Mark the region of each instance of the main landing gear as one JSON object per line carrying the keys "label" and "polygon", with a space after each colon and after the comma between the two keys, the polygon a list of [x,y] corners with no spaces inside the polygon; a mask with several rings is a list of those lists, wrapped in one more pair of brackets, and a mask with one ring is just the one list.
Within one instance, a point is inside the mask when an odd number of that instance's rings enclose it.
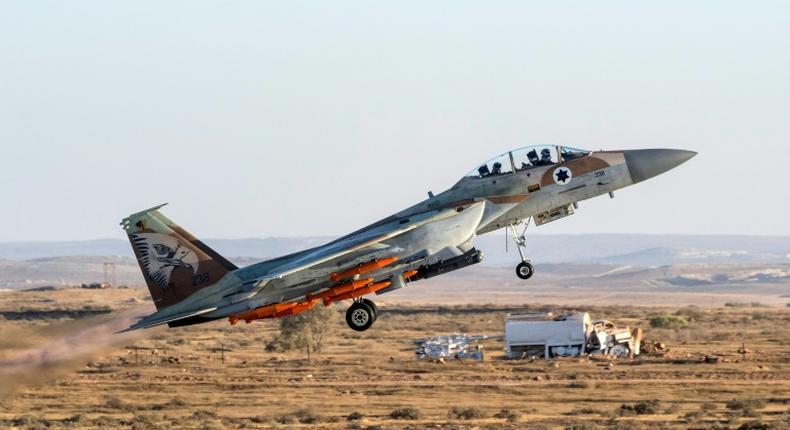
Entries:
{"label": "main landing gear", "polygon": [[516,226],[522,223],[520,220],[510,225],[509,228],[521,259],[521,262],[516,267],[516,273],[519,278],[523,280],[529,280],[533,275],[535,270],[529,259],[525,255],[526,241],[525,234],[532,218],[528,218],[527,222],[524,224],[524,228],[521,234],[519,235],[516,230]]}
{"label": "main landing gear", "polygon": [[378,309],[374,302],[368,299],[356,299],[346,312],[346,322],[351,329],[361,332],[370,328],[377,318]]}

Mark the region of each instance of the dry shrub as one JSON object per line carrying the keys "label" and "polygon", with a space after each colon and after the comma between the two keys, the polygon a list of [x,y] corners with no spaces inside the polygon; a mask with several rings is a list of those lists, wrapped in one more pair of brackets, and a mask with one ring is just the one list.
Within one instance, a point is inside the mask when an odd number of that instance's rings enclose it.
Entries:
{"label": "dry shrub", "polygon": [[751,408],[754,409],[761,409],[765,407],[765,401],[758,399],[752,399],[742,400],[734,399],[725,403],[726,408],[732,410],[742,410]]}
{"label": "dry shrub", "polygon": [[389,415],[390,418],[396,420],[419,420],[422,414],[418,409],[411,407],[405,407],[393,410]]}
{"label": "dry shrub", "polygon": [[470,420],[479,419],[485,418],[485,414],[479,408],[473,407],[461,407],[453,406],[448,412],[448,419]]}
{"label": "dry shrub", "polygon": [[704,414],[700,411],[689,411],[691,412],[687,412],[684,416],[685,419],[689,421],[695,421],[701,418]]}
{"label": "dry shrub", "polygon": [[346,417],[347,421],[358,421],[362,420],[365,416],[365,415],[359,412],[354,411]]}
{"label": "dry shrub", "polygon": [[105,408],[119,411],[130,412],[137,410],[134,406],[114,396],[106,396],[103,406]]}
{"label": "dry shrub", "polygon": [[772,424],[761,422],[763,421],[750,421],[752,422],[747,422],[740,425],[736,430],[771,430],[775,428]]}
{"label": "dry shrub", "polygon": [[665,409],[664,413],[667,414],[673,414],[677,413],[680,409],[680,404],[678,403],[672,403]]}
{"label": "dry shrub", "polygon": [[217,418],[218,415],[214,412],[205,410],[196,410],[191,416],[192,419],[197,420],[201,420],[213,419]]}
{"label": "dry shrub", "polygon": [[503,419],[507,420],[509,422],[515,422],[519,420],[521,414],[506,408],[504,408],[495,414],[494,413],[494,418]]}
{"label": "dry shrub", "polygon": [[761,414],[757,411],[765,407],[765,401],[758,399],[754,399],[742,400],[734,399],[725,403],[726,408],[736,415],[751,417],[757,417]]}
{"label": "dry shrub", "polygon": [[279,417],[275,419],[278,423],[283,424],[291,424],[295,423],[308,424],[314,424],[322,421],[320,416],[316,414],[309,409],[303,408],[304,409],[299,409],[289,414],[284,415]]}
{"label": "dry shrub", "polygon": [[640,401],[633,404],[622,404],[619,410],[621,415],[628,414],[644,415],[653,414],[659,413],[660,407],[660,400],[652,399],[654,400]]}
{"label": "dry shrub", "polygon": [[695,306],[687,306],[676,311],[675,315],[683,317],[689,320],[694,320],[698,321],[703,318],[705,314],[703,310]]}
{"label": "dry shrub", "polygon": [[726,307],[740,308],[749,307],[766,307],[768,306],[760,302],[727,302],[723,305]]}
{"label": "dry shrub", "polygon": [[252,423],[259,424],[267,424],[271,425],[277,422],[276,421],[275,419],[271,417],[262,415],[257,415],[259,416],[254,416],[249,418],[249,419]]}
{"label": "dry shrub", "polygon": [[[591,423],[581,422],[575,422],[577,423],[572,423],[568,425],[563,429],[567,430],[597,430],[599,427],[596,425]],[[619,426],[618,429],[620,428]]]}
{"label": "dry shrub", "polygon": [[0,423],[9,425],[10,427],[15,428],[33,429],[34,430],[45,429],[49,428],[49,422],[40,418],[28,415],[26,415],[4,420],[0,420]]}
{"label": "dry shrub", "polygon": [[120,427],[118,421],[108,416],[102,415],[91,420],[92,426],[103,429],[106,428],[113,428]]}
{"label": "dry shrub", "polygon": [[174,408],[184,407],[189,405],[188,403],[179,397],[175,397],[165,404],[169,407]]}
{"label": "dry shrub", "polygon": [[591,415],[600,413],[600,410],[588,407],[583,407],[579,408],[576,408],[571,411],[568,415],[576,416],[577,415]]}
{"label": "dry shrub", "polygon": [[159,430],[161,427],[155,424],[155,423],[151,417],[146,415],[141,415],[137,414],[132,421],[131,430]]}
{"label": "dry shrub", "polygon": [[763,312],[754,311],[751,315],[752,320],[758,321],[763,320],[769,320],[772,318],[767,313]]}
{"label": "dry shrub", "polygon": [[577,381],[579,380],[571,382],[568,386],[568,388],[581,389],[585,389],[590,388],[594,385],[592,383],[585,381]]}

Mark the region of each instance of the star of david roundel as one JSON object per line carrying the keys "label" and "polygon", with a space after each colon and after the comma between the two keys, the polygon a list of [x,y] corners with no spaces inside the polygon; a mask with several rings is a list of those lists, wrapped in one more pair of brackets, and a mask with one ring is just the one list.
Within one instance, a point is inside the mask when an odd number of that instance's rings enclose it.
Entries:
{"label": "star of david roundel", "polygon": [[572,176],[573,176],[572,172],[569,168],[565,167],[559,167],[554,170],[553,175],[554,182],[561,185],[565,185],[571,182]]}

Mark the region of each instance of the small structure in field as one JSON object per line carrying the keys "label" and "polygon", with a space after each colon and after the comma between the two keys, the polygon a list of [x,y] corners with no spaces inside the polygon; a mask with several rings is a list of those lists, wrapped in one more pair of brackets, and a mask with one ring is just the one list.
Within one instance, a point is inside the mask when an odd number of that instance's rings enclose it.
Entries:
{"label": "small structure in field", "polygon": [[417,346],[415,353],[417,359],[426,359],[438,361],[443,361],[446,359],[468,359],[482,361],[484,357],[482,347],[478,342],[490,338],[487,336],[472,336],[465,334],[452,334],[454,335],[441,336],[417,339],[413,339],[412,343]]}
{"label": "small structure in field", "polygon": [[603,320],[593,321],[587,312],[574,312],[557,315],[546,313],[512,314],[507,316],[504,339],[507,358],[551,358],[580,356],[584,354],[623,357],[638,355],[642,334],[640,329],[631,330],[629,327],[619,328],[609,321]]}

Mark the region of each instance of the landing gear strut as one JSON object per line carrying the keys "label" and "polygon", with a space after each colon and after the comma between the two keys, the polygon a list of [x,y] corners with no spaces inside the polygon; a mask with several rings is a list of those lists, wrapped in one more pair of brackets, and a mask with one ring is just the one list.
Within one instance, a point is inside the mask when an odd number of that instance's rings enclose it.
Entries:
{"label": "landing gear strut", "polygon": [[362,299],[354,302],[348,309],[346,313],[346,322],[351,329],[361,332],[370,328],[377,318],[377,307],[373,302],[367,299]]}
{"label": "landing gear strut", "polygon": [[529,217],[524,225],[524,228],[520,236],[517,232],[515,227],[521,223],[521,221],[517,221],[509,226],[512,235],[521,259],[521,261],[516,268],[516,274],[520,279],[527,280],[531,278],[534,273],[534,267],[529,259],[525,256],[526,240],[525,235],[531,221]]}

